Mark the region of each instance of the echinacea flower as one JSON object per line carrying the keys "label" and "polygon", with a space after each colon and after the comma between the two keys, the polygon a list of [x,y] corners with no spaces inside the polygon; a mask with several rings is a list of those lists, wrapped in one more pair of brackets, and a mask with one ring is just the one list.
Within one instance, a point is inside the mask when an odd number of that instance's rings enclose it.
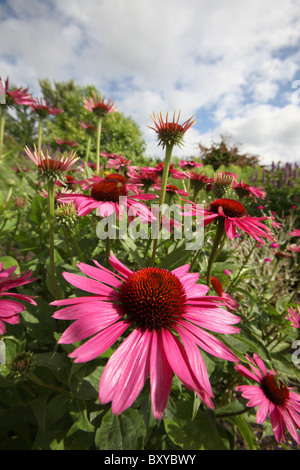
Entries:
{"label": "echinacea flower", "polygon": [[219,304],[219,297],[207,296],[208,286],[196,284],[199,274],[189,272],[190,265],[184,265],[171,271],[154,267],[143,268],[135,272],[128,268],[111,253],[109,260],[116,273],[108,270],[95,261],[96,268],[80,262],[77,267],[88,277],[64,272],[63,277],[74,286],[93,295],[54,301],[52,305],[64,307],[54,313],[53,317],[60,320],[75,320],[60,337],[59,343],[69,344],[88,339],[68,355],[76,362],[84,362],[92,360],[101,355],[129,330],[129,333],[108,360],[100,381],[99,398],[102,404],[112,402],[112,412],[117,415],[130,407],[139,395],[149,374],[153,416],[160,419],[168,401],[174,372],[187,388],[195,391],[206,405],[213,408],[213,394],[205,364],[198,346],[210,354],[228,361],[236,361],[236,356],[218,339],[206,330],[226,334],[234,334],[240,330],[234,325],[240,321],[239,317],[221,308]]}
{"label": "echinacea flower", "polygon": [[142,184],[144,188],[144,192],[148,191],[149,187],[153,186],[157,181],[158,183],[158,173],[153,171],[153,168],[143,167],[138,170],[135,169],[131,167],[128,171],[127,175],[130,180],[133,184]]}
{"label": "echinacea flower", "polygon": [[199,163],[191,160],[188,161],[182,160],[179,162],[179,166],[184,170],[188,170],[194,168],[199,168],[203,166],[203,163]]}
{"label": "echinacea flower", "polygon": [[232,186],[232,187],[240,198],[246,197],[247,198],[252,197],[257,203],[257,198],[261,199],[265,199],[266,193],[261,187],[253,187],[241,180],[240,184],[236,181],[233,181]]}
{"label": "echinacea flower", "polygon": [[300,445],[300,438],[296,429],[300,429],[300,395],[293,392],[291,388],[286,386],[278,377],[276,371],[271,370],[267,371],[266,367],[262,359],[257,354],[253,354],[253,359],[247,355],[246,358],[250,363],[250,370],[240,363],[235,366],[235,369],[242,375],[249,379],[256,381],[259,385],[242,385],[237,387],[236,390],[242,392],[242,396],[248,400],[247,407],[258,407],[256,415],[256,420],[258,424],[263,423],[269,416],[274,434],[277,442],[286,441],[285,431],[285,427],[296,442]]}
{"label": "echinacea flower", "polygon": [[80,121],[82,122],[79,122],[80,127],[82,127],[89,136],[92,136],[97,131],[97,127],[93,124],[89,123],[87,123]]}
{"label": "echinacea flower", "polygon": [[185,171],[186,178],[190,180],[190,186],[191,188],[194,192],[194,199],[199,191],[204,189],[206,190],[208,185],[213,184],[215,178],[211,178],[202,172],[198,173],[194,171],[190,170],[186,172]]}
{"label": "echinacea flower", "polygon": [[3,270],[3,263],[0,263],[0,334],[4,334],[6,330],[4,322],[11,324],[18,324],[20,321],[19,314],[25,310],[25,306],[18,301],[2,298],[5,296],[27,302],[36,306],[36,302],[32,299],[35,298],[32,296],[21,294],[14,292],[7,292],[11,289],[14,289],[22,285],[27,284],[36,280],[35,278],[31,278],[33,272],[29,271],[13,275],[17,268],[17,266],[13,266]]}
{"label": "echinacea flower", "polygon": [[95,175],[80,182],[81,186],[83,190],[90,189],[95,183],[103,181],[115,181],[122,184],[126,186],[126,190],[133,193],[137,194],[142,192],[141,187],[142,185],[139,183],[132,183],[131,181],[127,181],[127,178],[123,175],[119,173],[109,173],[105,175],[105,178]]}
{"label": "echinacea flower", "polygon": [[289,315],[285,317],[291,321],[293,327],[298,328],[300,328],[300,306],[297,306],[297,311],[295,311],[292,307],[288,307],[288,311]]}
{"label": "echinacea flower", "polygon": [[300,245],[295,244],[291,244],[291,245],[287,247],[288,250],[296,253],[300,253]]}
{"label": "echinacea flower", "polygon": [[155,127],[147,126],[156,132],[158,141],[160,145],[164,148],[167,146],[182,146],[185,132],[195,124],[196,120],[192,117],[187,120],[182,124],[179,124],[180,114],[180,110],[176,120],[175,115],[175,111],[174,113],[172,122],[168,120],[168,112],[166,115],[166,119],[164,120],[161,113],[156,117],[155,113],[151,116],[154,122]]}
{"label": "echinacea flower", "polygon": [[46,179],[48,178],[54,180],[61,179],[61,174],[64,172],[69,171],[70,168],[79,158],[74,151],[66,153],[55,153],[52,158],[48,153],[48,149],[44,155],[43,151],[38,151],[35,146],[33,152],[27,147],[25,147],[25,152],[38,168],[40,168],[42,174]]}
{"label": "echinacea flower", "polygon": [[[171,184],[167,184],[166,189],[166,193],[169,193],[170,196],[176,194],[184,196],[188,196],[188,192],[184,191],[183,189],[179,189],[176,185]],[[152,187],[156,190],[160,190],[161,189],[161,185],[157,183]]]}
{"label": "echinacea flower", "polygon": [[74,147],[78,146],[78,142],[74,141],[70,141],[65,139],[55,138],[55,142],[59,145],[63,147]]}
{"label": "echinacea flower", "polygon": [[229,294],[223,291],[223,287],[221,282],[217,277],[213,276],[211,276],[211,284],[214,290],[217,294],[222,300],[225,306],[231,309],[236,310],[239,308],[239,303]]}
{"label": "echinacea flower", "polygon": [[296,229],[292,230],[290,233],[289,231],[289,235],[293,237],[297,237],[300,236],[300,229]]}
{"label": "echinacea flower", "polygon": [[44,119],[50,115],[56,115],[60,114],[64,112],[63,109],[57,107],[56,109],[55,105],[50,105],[50,104],[47,99],[44,103],[42,99],[37,98],[34,103],[30,105],[33,112],[37,114],[41,119]]}
{"label": "echinacea flower", "polygon": [[[266,217],[254,217],[247,215],[245,207],[238,201],[232,199],[220,198],[210,203],[208,210],[200,208],[200,216],[202,216],[204,225],[206,226],[216,220],[220,220],[224,222],[224,228],[227,235],[232,240],[236,235],[236,228],[241,230],[251,236],[257,241],[262,244],[265,244],[261,237],[269,239],[273,241],[275,238],[271,232],[261,221],[269,219]],[[194,205],[194,212],[197,216],[197,205]]]}
{"label": "echinacea flower", "polygon": [[146,200],[155,199],[157,195],[151,194],[142,194],[128,195],[128,189],[124,183],[115,179],[103,179],[99,177],[99,181],[92,183],[89,188],[90,190],[90,195],[77,193],[69,194],[62,194],[58,202],[70,201],[74,201],[77,212],[79,216],[83,216],[89,214],[92,210],[97,209],[97,214],[103,217],[116,213],[118,218],[123,211],[122,204],[127,209],[131,208],[132,216],[134,211],[134,213],[139,214],[148,220],[152,220],[152,216],[151,212],[145,204],[138,203],[139,200]]}
{"label": "echinacea flower", "polygon": [[106,103],[105,101],[105,97],[102,98],[102,100],[94,93],[93,97],[88,97],[83,99],[84,107],[89,111],[95,114],[98,118],[102,118],[106,116],[107,114],[114,113],[116,110],[114,103],[110,97]]}
{"label": "echinacea flower", "polygon": [[0,83],[2,86],[2,92],[5,97],[5,105],[9,106],[18,105],[30,105],[35,102],[30,93],[28,93],[28,88],[24,89],[20,88],[9,90],[9,80],[8,76],[5,81],[4,88],[0,76]]}

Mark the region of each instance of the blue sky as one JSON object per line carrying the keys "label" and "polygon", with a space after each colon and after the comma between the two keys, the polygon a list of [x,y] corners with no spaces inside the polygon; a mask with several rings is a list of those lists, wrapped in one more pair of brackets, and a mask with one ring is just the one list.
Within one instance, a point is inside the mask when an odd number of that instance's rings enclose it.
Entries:
{"label": "blue sky", "polygon": [[157,146],[155,136],[148,126],[153,124],[150,115],[153,111],[172,114],[181,110],[182,122],[193,115],[198,119],[196,125],[187,132],[183,149],[175,154],[184,158],[199,156],[198,143],[209,145],[220,140],[220,135],[227,135],[231,144],[240,143],[242,152],[259,155],[261,164],[269,164],[273,161],[300,162],[300,0],[294,0],[121,0],[4,0],[0,0],[0,76],[19,86],[28,86],[35,97],[41,96],[37,80],[45,78],[55,81],[66,81],[72,78],[78,84],[94,84],[102,94],[115,100],[119,110],[137,122],[147,143],[147,155],[164,156]]}

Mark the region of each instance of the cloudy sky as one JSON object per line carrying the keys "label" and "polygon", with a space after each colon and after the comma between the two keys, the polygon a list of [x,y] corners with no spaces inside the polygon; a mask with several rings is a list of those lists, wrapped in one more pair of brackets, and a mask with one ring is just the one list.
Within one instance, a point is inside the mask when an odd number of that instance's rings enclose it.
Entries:
{"label": "cloudy sky", "polygon": [[230,142],[241,144],[241,151],[260,156],[261,164],[269,164],[273,161],[300,162],[300,0],[62,0],[0,0],[0,76],[19,86],[28,86],[35,97],[41,97],[37,80],[45,78],[57,81],[67,81],[72,78],[79,85],[93,84],[108,98],[115,100],[119,110],[137,122],[148,145],[147,155],[163,156],[158,148],[154,133],[147,126],[152,125],[151,112],[173,115],[181,109],[181,123],[193,115],[198,119],[196,125],[186,133],[184,150],[175,152],[181,157],[199,156],[198,143],[209,145],[219,141],[221,135],[228,136]]}

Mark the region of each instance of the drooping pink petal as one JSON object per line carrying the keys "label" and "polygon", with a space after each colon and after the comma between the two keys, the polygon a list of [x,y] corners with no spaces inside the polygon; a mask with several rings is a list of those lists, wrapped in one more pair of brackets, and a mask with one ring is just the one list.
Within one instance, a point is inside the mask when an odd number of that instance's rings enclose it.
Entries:
{"label": "drooping pink petal", "polygon": [[153,331],[152,336],[150,364],[150,375],[151,397],[152,408],[154,417],[158,419],[161,419],[164,410],[168,401],[172,384],[173,372],[167,360],[160,333]]}
{"label": "drooping pink petal", "polygon": [[193,375],[191,371],[190,366],[186,352],[178,339],[170,332],[166,329],[167,330],[162,330],[162,337],[164,350],[168,361],[175,374],[176,374],[185,385],[186,387],[196,391],[201,390],[198,383]]}
{"label": "drooping pink petal", "polygon": [[181,320],[178,324],[179,324],[186,330],[191,334],[191,340],[194,340],[202,349],[211,354],[222,359],[235,362],[238,362],[238,359],[236,355],[232,353],[230,349],[219,340],[215,337],[207,332],[196,326],[190,323]]}
{"label": "drooping pink petal", "polygon": [[58,342],[60,343],[67,344],[75,343],[82,340],[87,338],[101,331],[110,325],[114,323],[120,319],[120,315],[116,312],[111,312],[107,313],[101,312],[100,313],[99,308],[95,310],[89,308],[85,315],[81,315],[81,317],[73,322],[65,331],[62,335]]}
{"label": "drooping pink petal", "polygon": [[134,349],[124,359],[122,370],[117,383],[115,393],[112,402],[112,412],[116,414],[120,413],[132,405],[141,391],[144,385],[150,370],[150,347],[153,333],[146,331],[141,336]]}
{"label": "drooping pink petal", "polygon": [[224,224],[224,228],[227,235],[229,239],[231,239],[235,238],[236,234],[236,230],[234,224],[230,219],[226,218],[225,219]]}
{"label": "drooping pink petal", "polygon": [[190,341],[190,337],[183,329],[176,327],[175,329],[179,334],[183,342],[184,347],[186,351],[193,373],[197,379],[200,385],[210,397],[214,396],[209,379],[205,363],[199,349],[194,342]]}
{"label": "drooping pink petal", "polygon": [[117,384],[123,368],[124,360],[135,348],[142,334],[140,330],[136,329],[125,339],[112,355],[109,359],[100,380],[99,393],[99,398],[100,402],[104,404],[112,401],[114,396]]}
{"label": "drooping pink petal", "polygon": [[86,362],[94,359],[102,354],[115,343],[118,338],[123,334],[125,330],[129,327],[130,323],[122,321],[120,321],[109,326],[105,329],[101,331],[96,335],[77,348],[71,353],[70,352],[69,357],[75,358],[74,362]]}

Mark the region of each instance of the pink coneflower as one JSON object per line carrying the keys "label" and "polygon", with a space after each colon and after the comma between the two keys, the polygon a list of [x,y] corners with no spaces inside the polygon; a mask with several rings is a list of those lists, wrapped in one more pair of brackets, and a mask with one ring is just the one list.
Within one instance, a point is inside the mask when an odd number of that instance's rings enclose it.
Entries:
{"label": "pink coneflower", "polygon": [[[174,167],[174,164],[170,164],[169,166],[168,175],[175,179],[185,179],[186,175],[182,172]],[[164,162],[160,162],[154,167],[148,167],[148,170],[154,172],[158,175],[161,176],[163,175],[164,167]]]}
{"label": "pink coneflower", "polygon": [[102,118],[106,116],[108,114],[116,112],[116,107],[115,109],[114,103],[110,97],[106,103],[105,101],[105,97],[102,98],[102,100],[94,93],[93,97],[84,98],[83,100],[84,106],[87,110],[95,114],[98,118]]}
{"label": "pink coneflower", "polygon": [[44,103],[42,99],[36,99],[35,101],[31,106],[32,111],[36,113],[41,119],[45,119],[48,115],[56,115],[60,114],[64,112],[62,108],[56,108],[55,105],[50,105],[47,99],[45,103]]}
{"label": "pink coneflower", "polygon": [[[175,185],[171,184],[167,184],[166,188],[166,192],[172,195],[176,194],[184,196],[188,196],[188,192],[185,191],[180,189]],[[159,190],[161,189],[161,185],[156,183],[153,187],[154,189]]]}
{"label": "pink coneflower", "polygon": [[299,229],[295,229],[290,232],[289,233],[290,236],[295,237],[299,237],[300,235],[300,231]]}
{"label": "pink coneflower", "polygon": [[286,441],[285,432],[285,427],[296,442],[300,445],[300,439],[296,429],[300,428],[300,396],[294,392],[281,381],[278,379],[276,371],[270,370],[268,372],[262,359],[255,353],[252,360],[247,354],[246,358],[250,363],[250,370],[241,364],[237,364],[235,368],[239,373],[248,378],[256,381],[260,385],[241,385],[236,388],[237,391],[241,391],[244,398],[249,399],[247,407],[258,407],[256,415],[256,420],[258,424],[263,423],[269,416],[274,434],[277,442]]}
{"label": "pink coneflower", "polygon": [[121,154],[118,155],[113,153],[109,154],[105,151],[103,151],[102,153],[101,151],[101,156],[106,158],[108,159],[108,163],[106,164],[106,168],[109,168],[120,171],[122,169],[126,169],[126,170],[130,168],[136,169],[138,167],[133,167],[130,165],[131,161],[127,159]]}
{"label": "pink coneflower", "polygon": [[97,127],[93,124],[89,123],[86,123],[81,121],[80,123],[79,121],[79,125],[85,130],[87,134],[91,136],[92,135],[97,131]]}
{"label": "pink coneflower", "polygon": [[34,103],[34,99],[33,99],[31,94],[29,93],[28,92],[28,88],[24,89],[20,88],[13,90],[9,90],[9,81],[8,76],[5,82],[4,86],[3,88],[1,77],[0,78],[0,87],[2,84],[2,92],[5,96],[5,105],[9,106],[18,105],[30,105]]}
{"label": "pink coneflower", "polygon": [[191,190],[192,188],[194,192],[195,197],[198,192],[199,191],[203,189],[206,190],[208,185],[213,184],[214,182],[214,178],[211,178],[202,172],[198,173],[194,171],[190,170],[186,172],[185,171],[186,179],[187,177],[190,181]]}
{"label": "pink coneflower", "polygon": [[38,152],[35,146],[33,152],[27,147],[24,148],[26,153],[38,168],[39,167],[43,175],[44,173],[46,177],[60,178],[61,173],[69,171],[70,167],[80,158],[73,151],[66,153],[55,153],[52,158],[49,154],[48,151],[44,154],[42,151]]}
{"label": "pink coneflower", "polygon": [[291,321],[293,327],[298,328],[300,328],[300,306],[297,306],[297,313],[293,308],[289,307],[287,309],[289,314],[286,318]]}
{"label": "pink coneflower", "polygon": [[288,247],[287,248],[288,250],[296,253],[300,253],[300,246],[295,244],[292,244]]}
{"label": "pink coneflower", "polygon": [[232,186],[232,187],[240,198],[245,197],[247,198],[252,197],[257,203],[257,198],[261,199],[265,199],[266,193],[261,187],[253,187],[247,184],[242,180],[239,184],[237,181],[233,181]]}
{"label": "pink coneflower", "polygon": [[158,183],[158,173],[153,171],[153,168],[143,167],[138,170],[135,169],[131,167],[128,172],[127,175],[130,180],[131,183],[136,184],[142,184],[146,192],[148,191],[149,187],[153,186],[157,181]]}
{"label": "pink coneflower", "polygon": [[179,124],[180,112],[179,112],[176,120],[175,115],[175,111],[174,113],[172,122],[168,120],[168,112],[166,115],[166,119],[164,120],[161,113],[156,117],[154,111],[152,117],[155,127],[147,126],[156,132],[158,141],[160,145],[164,148],[167,146],[182,146],[185,132],[195,124],[196,120],[192,117],[187,120],[182,124]]}
{"label": "pink coneflower", "polygon": [[272,261],[270,257],[269,259],[268,257],[264,259],[264,262],[269,263],[273,262]]}
{"label": "pink coneflower", "polygon": [[126,177],[123,175],[119,173],[110,173],[105,175],[105,178],[95,175],[81,182],[80,183],[83,190],[90,189],[96,183],[109,180],[110,181],[115,181],[122,184],[126,186],[126,190],[135,194],[141,193],[142,192],[141,187],[142,185],[137,183],[133,183],[130,181],[128,182]]}
{"label": "pink coneflower", "polygon": [[203,165],[204,164],[193,161],[188,161],[182,160],[179,162],[179,166],[184,170],[189,170],[193,168],[199,168],[203,166]]}
{"label": "pink coneflower", "polygon": [[229,308],[230,309],[237,310],[239,307],[239,303],[229,294],[223,291],[223,287],[221,282],[217,277],[213,276],[211,276],[211,284],[214,290],[221,299],[225,306]]}
{"label": "pink coneflower", "polygon": [[0,334],[4,334],[6,330],[4,322],[11,324],[18,324],[20,320],[19,318],[19,314],[24,311],[26,307],[18,301],[7,299],[3,299],[4,296],[7,296],[31,303],[36,306],[36,302],[33,300],[33,296],[26,295],[13,292],[8,292],[8,290],[17,288],[19,286],[27,284],[36,280],[35,278],[30,278],[32,274],[31,270],[14,276],[13,274],[18,266],[14,266],[3,270],[3,263],[0,263]]}
{"label": "pink coneflower", "polygon": [[65,139],[55,138],[55,142],[59,145],[65,147],[74,147],[78,146],[78,142],[74,141],[70,141]]}
{"label": "pink coneflower", "polygon": [[154,194],[144,194],[128,195],[128,190],[125,184],[119,181],[113,180],[106,180],[100,178],[100,180],[90,186],[90,195],[80,194],[62,194],[59,201],[63,202],[67,200],[74,201],[77,212],[79,216],[83,216],[89,214],[92,210],[96,209],[99,216],[106,217],[116,212],[117,217],[119,218],[120,213],[123,213],[122,206],[123,204],[127,209],[131,208],[131,212],[135,212],[143,216],[148,220],[152,220],[152,214],[145,204],[138,203],[138,200],[148,200],[157,198]]}
{"label": "pink coneflower", "polygon": [[[270,230],[260,221],[268,219],[268,217],[254,217],[246,215],[246,209],[240,202],[230,199],[223,198],[212,201],[208,209],[209,210],[204,210],[204,215],[203,220],[205,226],[216,220],[224,220],[224,228],[227,235],[232,240],[236,235],[236,228],[240,229],[252,237],[261,244],[265,244],[261,237],[269,239],[273,241],[274,237]],[[195,213],[197,216],[197,205]],[[203,211],[201,207],[201,216]]]}
{"label": "pink coneflower", "polygon": [[212,398],[213,394],[205,364],[198,346],[210,354],[228,361],[235,361],[236,357],[222,342],[206,330],[226,334],[238,333],[239,329],[233,325],[241,321],[239,317],[223,309],[218,305],[219,297],[206,296],[209,287],[196,283],[199,275],[195,273],[189,273],[189,264],[170,271],[154,267],[144,268],[135,272],[125,266],[112,253],[109,260],[117,275],[95,262],[96,268],[83,263],[78,264],[79,269],[89,277],[85,277],[63,272],[64,277],[70,284],[94,295],[86,297],[71,298],[53,302],[52,305],[65,307],[53,315],[56,319],[76,321],[62,334],[59,343],[69,344],[89,338],[86,342],[69,354],[77,362],[84,362],[92,360],[101,355],[117,341],[126,330],[131,330],[129,334],[108,360],[100,381],[99,398],[102,403],[112,402],[112,412],[117,415],[132,405],[141,391],[149,374],[150,380],[152,408],[154,417],[160,419],[167,403],[172,385],[173,372],[177,375],[184,385],[198,394],[206,405],[213,408]]}

